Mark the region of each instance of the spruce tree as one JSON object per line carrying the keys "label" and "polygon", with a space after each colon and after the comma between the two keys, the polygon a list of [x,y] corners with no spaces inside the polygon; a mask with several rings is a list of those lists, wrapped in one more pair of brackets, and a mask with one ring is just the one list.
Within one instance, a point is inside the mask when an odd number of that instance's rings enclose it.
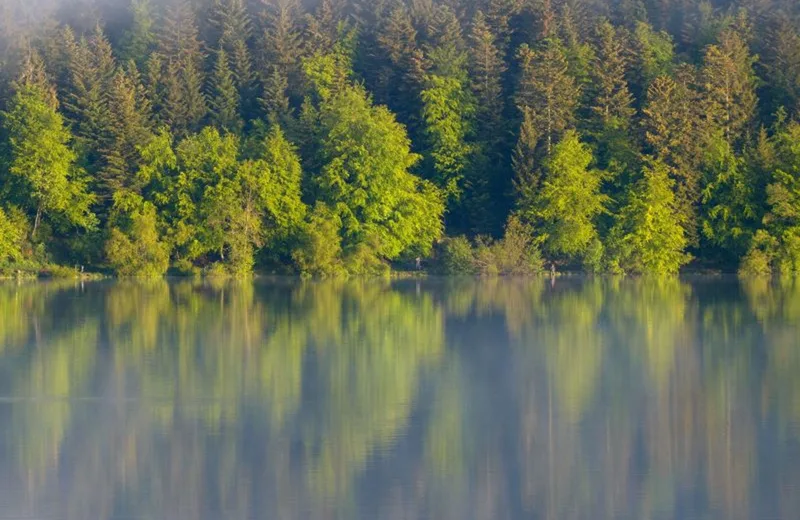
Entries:
{"label": "spruce tree", "polygon": [[700,189],[702,154],[703,145],[700,122],[701,110],[698,95],[687,80],[687,73],[679,74],[685,81],[677,81],[667,76],[662,76],[654,80],[648,89],[644,115],[645,139],[654,157],[668,167],[675,182],[676,204],[687,238],[692,245],[697,245],[698,233],[698,224],[697,215],[700,198]]}
{"label": "spruce tree", "polygon": [[216,60],[210,83],[209,96],[210,119],[218,128],[237,133],[241,132],[243,126],[239,114],[239,95],[233,80],[233,75],[229,67],[226,50],[220,48],[216,54]]}
{"label": "spruce tree", "polygon": [[121,55],[124,60],[132,60],[136,62],[138,66],[144,66],[148,56],[155,46],[156,40],[154,9],[152,0],[131,0],[130,11],[132,18],[132,22],[131,26],[123,35],[121,44]]}
{"label": "spruce tree", "polygon": [[575,112],[581,92],[568,72],[568,66],[562,46],[557,40],[545,40],[540,51],[535,51],[526,45],[521,46],[518,52],[518,58],[520,70],[520,78],[515,98],[519,110],[527,109],[531,111],[531,115],[544,140],[546,153],[550,155],[554,142],[568,129],[574,124]]}
{"label": "spruce tree", "polygon": [[733,28],[722,32],[719,43],[708,47],[705,53],[702,73],[704,88],[705,116],[711,123],[713,129],[721,132],[724,139],[735,145],[741,141],[742,134],[749,126],[755,113],[756,105],[756,77],[752,67],[756,59],[751,56],[746,42]]}
{"label": "spruce tree", "polygon": [[502,139],[503,117],[504,113],[502,79],[506,70],[501,51],[497,46],[493,35],[484,15],[479,11],[474,18],[470,34],[470,77],[478,108],[476,116],[481,140],[495,144],[498,139]]}

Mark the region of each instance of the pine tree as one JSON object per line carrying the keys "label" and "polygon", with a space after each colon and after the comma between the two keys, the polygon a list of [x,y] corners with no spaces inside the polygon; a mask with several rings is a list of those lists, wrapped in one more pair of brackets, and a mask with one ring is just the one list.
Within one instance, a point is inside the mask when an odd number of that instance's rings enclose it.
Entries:
{"label": "pine tree", "polygon": [[102,187],[101,192],[102,202],[110,204],[114,194],[124,189],[134,191],[140,188],[135,178],[135,173],[140,162],[139,149],[148,143],[152,135],[152,123],[148,100],[143,93],[143,87],[135,63],[131,60],[126,71],[118,70],[112,79],[109,90],[110,124],[108,129],[109,137],[106,147],[100,151],[103,158],[103,167],[100,173]]}
{"label": "pine tree", "polygon": [[258,40],[258,51],[257,56],[258,74],[263,84],[267,83],[276,72],[287,81],[287,92],[290,97],[300,95],[302,78],[300,66],[300,59],[303,54],[303,42],[300,22],[301,16],[301,7],[298,0],[271,0],[263,4],[264,8],[261,16],[263,29]]}
{"label": "pine tree", "polygon": [[173,0],[164,18],[159,41],[159,53],[165,61],[164,71],[166,75],[162,82],[164,86],[163,103],[164,118],[178,134],[197,129],[207,113],[206,101],[203,94],[204,77],[203,72],[203,64],[204,56],[201,49],[195,15],[188,0]]}
{"label": "pine tree", "polygon": [[226,52],[232,74],[233,81],[241,99],[241,114],[250,114],[253,109],[255,78],[248,42],[251,37],[251,21],[244,0],[215,0],[215,5],[212,12],[212,22],[218,34],[217,46]]}
{"label": "pine tree", "polygon": [[538,162],[539,155],[538,150],[540,135],[535,123],[535,117],[531,109],[523,106],[523,116],[516,145],[513,152],[512,164],[515,176],[514,185],[518,207],[532,207],[541,185],[542,170]]}
{"label": "pine tree", "polygon": [[633,98],[629,90],[626,79],[628,65],[625,55],[624,45],[616,30],[608,21],[604,21],[597,28],[597,49],[594,63],[592,68],[593,96],[592,110],[599,119],[599,127],[604,128],[620,128],[627,129],[635,112],[632,106]]}
{"label": "pine tree", "polygon": [[697,94],[688,83],[687,73],[678,75],[686,80],[679,82],[665,75],[654,80],[648,89],[646,106],[643,111],[644,119],[645,139],[656,159],[670,168],[670,174],[676,183],[676,205],[689,243],[696,246],[698,237],[698,226],[697,215],[700,198],[700,184],[702,156],[702,143],[700,121],[700,104]]}
{"label": "pine tree", "polygon": [[576,107],[581,93],[573,78],[568,73],[568,67],[562,47],[558,41],[546,40],[541,51],[535,51],[526,45],[521,46],[518,52],[518,59],[520,63],[520,79],[516,94],[516,102],[520,110],[529,109],[535,125],[539,129],[545,144],[546,154],[550,155],[554,141],[573,125]]}
{"label": "pine tree", "polygon": [[276,70],[267,80],[264,86],[264,96],[259,99],[262,109],[266,115],[269,122],[274,125],[279,125],[285,128],[291,127],[294,115],[287,95],[288,85],[287,79]]}
{"label": "pine tree", "polygon": [[209,104],[211,120],[218,128],[240,134],[243,125],[239,117],[239,96],[233,80],[233,75],[228,64],[227,54],[224,49],[218,49],[217,58],[211,80],[209,96]]}
{"label": "pine tree", "polygon": [[800,35],[792,24],[785,20],[781,20],[776,28],[771,32],[768,44],[765,61],[766,81],[771,93],[773,112],[783,105],[792,116],[800,115]]}
{"label": "pine tree", "polygon": [[591,107],[594,116],[591,131],[597,142],[599,167],[613,173],[616,187],[620,191],[622,185],[627,183],[626,175],[631,175],[637,159],[637,150],[629,131],[635,111],[633,107],[633,97],[628,87],[626,78],[628,67],[623,41],[617,31],[608,21],[604,21],[596,29],[597,48],[591,74],[593,88]]}
{"label": "pine tree", "polygon": [[502,79],[506,69],[501,53],[495,43],[494,37],[487,23],[484,15],[479,11],[476,15],[472,25],[470,36],[470,77],[478,108],[476,117],[478,122],[479,134],[483,141],[495,142],[502,138],[503,114],[504,113]]}
{"label": "pine tree", "polygon": [[417,117],[420,111],[419,96],[422,87],[419,75],[415,73],[416,61],[420,51],[417,45],[417,33],[409,13],[405,7],[396,7],[380,25],[376,38],[378,50],[376,58],[377,63],[373,81],[377,89],[384,92],[384,100],[377,96],[378,101],[385,102],[398,115],[398,119],[411,127],[413,136],[418,125]]}
{"label": "pine tree", "polygon": [[709,46],[705,52],[703,74],[705,109],[706,116],[714,129],[719,129],[725,139],[732,144],[741,140],[741,135],[749,126],[754,116],[756,105],[756,78],[753,68],[754,59],[750,54],[747,44],[735,30],[731,29],[721,32],[719,44]]}
{"label": "pine tree", "polygon": [[124,33],[121,45],[121,55],[124,60],[134,60],[139,66],[143,66],[149,54],[153,49],[156,43],[155,22],[153,13],[154,9],[151,0],[131,0],[130,8],[130,12],[132,16],[132,24],[129,30]]}

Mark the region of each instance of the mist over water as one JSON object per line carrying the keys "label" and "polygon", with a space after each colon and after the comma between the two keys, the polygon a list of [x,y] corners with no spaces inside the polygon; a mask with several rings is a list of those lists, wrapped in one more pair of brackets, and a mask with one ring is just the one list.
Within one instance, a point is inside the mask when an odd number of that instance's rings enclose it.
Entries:
{"label": "mist over water", "polygon": [[434,518],[794,518],[800,504],[800,330],[800,287],[718,280],[672,281],[431,279],[425,281],[304,283],[292,280],[247,282],[41,283],[0,285],[0,517],[74,519]]}

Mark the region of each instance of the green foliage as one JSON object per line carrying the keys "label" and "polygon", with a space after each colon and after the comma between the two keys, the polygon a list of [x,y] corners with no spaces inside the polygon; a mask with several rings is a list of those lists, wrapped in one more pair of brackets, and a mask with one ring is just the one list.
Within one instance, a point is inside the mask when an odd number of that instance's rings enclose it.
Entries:
{"label": "green foliage", "polygon": [[380,257],[391,260],[405,253],[426,255],[442,231],[441,217],[444,210],[442,198],[439,192],[432,184],[413,175],[409,170],[419,161],[419,156],[411,152],[410,143],[405,131],[386,107],[374,107],[363,88],[348,86],[321,107],[320,119],[324,134],[321,151],[323,167],[316,181],[319,197],[341,217],[343,248],[347,251],[362,243],[374,243],[376,254]]}
{"label": "green foliage", "polygon": [[687,245],[676,204],[673,188],[674,182],[670,179],[668,168],[657,160],[644,167],[643,176],[629,191],[626,204],[621,210],[616,222],[610,233],[608,246],[612,271],[620,270],[627,273],[665,275],[675,274],[691,258],[684,252]]}
{"label": "green foliage", "polygon": [[746,250],[753,228],[752,224],[756,216],[753,194],[754,184],[742,159],[735,155],[730,144],[720,135],[708,143],[704,167],[706,178],[701,200],[703,207],[701,222],[703,236],[712,244],[721,249],[723,253],[735,258],[742,254]]}
{"label": "green foliage", "polygon": [[526,225],[516,216],[511,216],[507,223],[504,236],[502,240],[479,239],[474,254],[474,264],[477,272],[484,275],[528,275],[540,273],[544,270],[544,264],[538,248],[535,243],[533,230],[530,226]]}
{"label": "green foliage", "polygon": [[292,257],[300,273],[307,276],[336,277],[346,273],[342,257],[342,250],[340,232],[342,225],[340,217],[324,204],[318,204],[309,215],[308,219],[302,227],[298,240],[298,246],[293,253]]}
{"label": "green foliage", "polygon": [[763,229],[756,231],[749,249],[740,266],[740,273],[747,275],[764,275],[775,273],[786,278],[797,277],[800,273],[800,124],[792,122],[780,129],[774,139],[774,161],[771,179],[766,188],[766,199],[768,210],[762,220]]}
{"label": "green foliage", "polygon": [[523,44],[517,52],[520,69],[520,78],[516,94],[516,104],[522,110],[528,109],[533,123],[544,140],[547,154],[551,153],[554,142],[573,124],[581,90],[569,72],[569,67],[562,44],[557,40],[547,39],[542,45],[541,50],[536,51]]}
{"label": "green foliage", "polygon": [[534,239],[533,228],[524,224],[518,216],[511,216],[506,225],[504,237],[500,240],[494,240],[488,237],[478,237],[474,247],[466,237],[461,236],[444,239],[437,248],[435,270],[443,274],[478,274],[490,276],[506,276],[538,274],[544,270],[544,263]]}
{"label": "green foliage", "polygon": [[21,262],[24,258],[24,251],[26,240],[28,233],[28,225],[27,220],[21,211],[13,207],[5,210],[0,206],[0,270],[14,264]]}
{"label": "green foliage", "polygon": [[[800,108],[800,34],[795,13],[779,0],[687,4],[652,0],[593,1],[463,0],[262,0],[127,0],[125,7],[106,0],[70,0],[54,11],[57,0],[0,2],[0,110],[4,111],[0,148],[0,208],[19,208],[29,223],[24,262],[105,265],[104,244],[116,227],[115,243],[136,242],[129,219],[114,206],[118,194],[142,197],[136,213],[144,223],[147,203],[155,208],[155,230],[170,252],[170,265],[186,272],[246,275],[258,268],[281,270],[294,262],[302,234],[311,245],[308,208],[322,204],[339,219],[337,260],[344,271],[369,274],[384,272],[390,262],[426,257],[442,234],[498,237],[512,210],[534,228],[536,244],[553,263],[600,271],[616,256],[617,270],[640,271],[641,250],[662,247],[650,232],[632,252],[621,253],[621,236],[635,236],[643,206],[672,207],[689,250],[705,268],[733,269],[749,252],[766,255],[770,271],[784,275],[794,270],[796,174],[789,143]],[[675,201],[645,201],[648,191],[667,192],[644,181],[642,171],[651,169],[650,158],[665,172]],[[754,237],[760,230],[777,243],[773,249]],[[675,243],[671,221],[660,241]]]}
{"label": "green foliage", "polygon": [[636,72],[642,88],[646,90],[653,81],[657,78],[670,75],[674,67],[674,44],[671,36],[667,32],[654,30],[652,26],[644,22],[637,22],[633,35],[636,54]]}
{"label": "green foliage", "polygon": [[462,180],[475,148],[466,139],[473,131],[471,119],[475,112],[475,105],[473,97],[459,78],[431,74],[426,81],[426,87],[421,94],[423,102],[423,115],[426,125],[425,129],[430,145],[430,155],[433,161],[435,182],[449,198],[459,198],[463,189]]}
{"label": "green foliage", "polygon": [[22,204],[35,215],[32,233],[34,237],[43,216],[53,219],[59,219],[70,225],[91,229],[97,222],[89,208],[95,197],[88,192],[83,172],[75,165],[76,155],[68,146],[71,138],[60,114],[46,102],[46,94],[35,87],[22,87],[13,98],[8,111],[3,114],[4,128],[9,140],[11,182],[20,182],[20,199]]}
{"label": "green foliage", "polygon": [[527,219],[535,223],[545,253],[568,260],[579,260],[598,236],[595,219],[605,211],[609,198],[599,192],[603,176],[600,171],[589,168],[593,160],[589,147],[582,143],[575,131],[568,131],[563,138],[553,149],[551,157],[546,161],[544,183],[532,206],[520,208],[523,216]]}
{"label": "green foliage", "polygon": [[461,274],[471,274],[475,272],[475,256],[472,245],[467,237],[461,236],[455,237],[448,237],[442,240],[438,245],[436,249],[436,271],[442,274],[456,275]]}
{"label": "green foliage", "polygon": [[162,240],[159,234],[156,207],[135,194],[118,192],[115,196],[110,223],[111,227],[105,249],[107,260],[116,273],[122,276],[155,277],[163,275],[168,270],[170,254],[169,245]]}
{"label": "green foliage", "polygon": [[217,53],[215,65],[211,78],[211,83],[209,99],[209,109],[211,120],[218,128],[235,133],[240,133],[243,125],[239,117],[240,98],[229,66],[228,55],[224,49],[219,49]]}

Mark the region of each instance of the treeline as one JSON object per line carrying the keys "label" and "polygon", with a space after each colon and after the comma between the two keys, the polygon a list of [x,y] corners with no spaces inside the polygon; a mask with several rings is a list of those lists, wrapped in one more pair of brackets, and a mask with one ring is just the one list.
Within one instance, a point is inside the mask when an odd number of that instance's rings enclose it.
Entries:
{"label": "treeline", "polygon": [[674,273],[687,265],[793,277],[800,269],[800,11],[790,0],[747,0],[711,3],[686,0],[322,0],[310,6],[297,0],[94,0],[39,1],[7,0],[0,7],[0,271],[33,270],[52,264],[93,266],[126,275],[159,275],[168,271],[246,274],[256,270],[326,275],[384,273],[392,262],[412,266],[421,258],[442,272],[522,273],[553,267],[601,272]]}

